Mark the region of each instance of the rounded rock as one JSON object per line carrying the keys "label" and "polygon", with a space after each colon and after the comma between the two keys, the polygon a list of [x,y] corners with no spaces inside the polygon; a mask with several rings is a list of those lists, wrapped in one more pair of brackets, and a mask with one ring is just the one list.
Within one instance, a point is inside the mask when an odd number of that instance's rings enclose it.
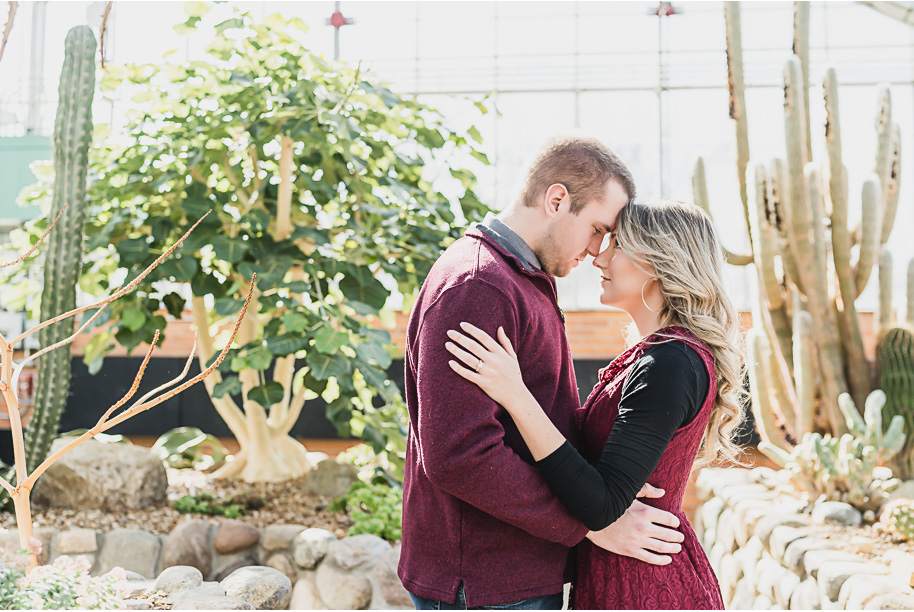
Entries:
{"label": "rounded rock", "polygon": [[315,578],[316,584],[320,598],[330,609],[341,610],[356,610],[366,608],[372,600],[372,584],[364,574],[346,572],[331,564],[325,563],[318,568]]}
{"label": "rounded rock", "polygon": [[833,501],[826,501],[815,506],[812,511],[812,520],[816,523],[833,523],[853,527],[858,527],[862,521],[862,514],[855,508],[849,504],[843,502]]}
{"label": "rounded rock", "polygon": [[155,581],[155,591],[164,591],[169,594],[173,594],[183,591],[197,588],[203,583],[203,576],[201,572],[198,568],[191,566],[179,565],[166,568]]}
{"label": "rounded rock", "polygon": [[178,601],[172,606],[171,610],[254,610],[256,608],[246,601],[239,599],[225,596],[223,597],[207,597],[185,598]]}
{"label": "rounded rock", "polygon": [[261,545],[264,550],[269,551],[283,550],[289,548],[292,543],[297,536],[306,529],[303,525],[270,525],[264,531],[261,540]]}
{"label": "rounded rock", "polygon": [[277,610],[286,608],[291,600],[292,584],[288,577],[281,572],[272,568],[260,566],[253,566],[240,568],[228,576],[220,583],[227,596],[243,600],[259,610]]}
{"label": "rounded rock", "polygon": [[377,536],[369,534],[360,534],[339,540],[330,545],[328,556],[338,567],[344,570],[350,570],[362,567],[366,568],[374,566],[384,553],[390,550],[391,546],[388,542]]}
{"label": "rounded rock", "polygon": [[281,572],[289,578],[293,582],[298,578],[298,571],[287,553],[275,553],[266,561],[266,566],[277,570]]}
{"label": "rounded rock", "polygon": [[249,555],[235,560],[218,570],[213,578],[216,582],[220,582],[238,569],[245,567],[255,566],[259,565],[258,560]]}
{"label": "rounded rock", "polygon": [[163,551],[162,562],[162,568],[184,565],[195,567],[201,572],[203,576],[208,576],[212,570],[212,555],[209,544],[209,524],[203,519],[190,519],[179,524],[166,538]]}
{"label": "rounded rock", "polygon": [[259,530],[242,521],[232,519],[224,522],[219,526],[214,539],[214,547],[217,552],[221,554],[231,554],[255,546],[258,542],[260,538],[260,534]]}
{"label": "rounded rock", "polygon": [[331,543],[339,540],[336,535],[326,530],[317,528],[310,528],[303,531],[296,536],[292,544],[293,552],[293,559],[297,565],[305,569],[314,569],[324,558],[327,554]]}
{"label": "rounded rock", "polygon": [[399,544],[383,554],[377,564],[376,569],[377,580],[380,587],[381,594],[388,603],[396,605],[408,606],[413,604],[408,592],[404,587],[397,573],[401,550]]}
{"label": "rounded rock", "polygon": [[351,464],[333,459],[326,459],[317,463],[302,484],[302,488],[305,492],[332,498],[337,498],[347,493],[351,485],[358,481],[358,470]]}

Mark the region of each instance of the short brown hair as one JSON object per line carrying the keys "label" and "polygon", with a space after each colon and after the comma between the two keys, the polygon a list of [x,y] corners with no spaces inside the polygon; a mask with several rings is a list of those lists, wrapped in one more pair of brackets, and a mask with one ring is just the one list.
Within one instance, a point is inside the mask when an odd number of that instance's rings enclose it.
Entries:
{"label": "short brown hair", "polygon": [[523,180],[520,193],[520,204],[529,207],[538,206],[537,201],[551,185],[559,183],[565,186],[571,197],[571,213],[578,214],[588,202],[601,196],[607,182],[614,179],[618,181],[631,199],[635,198],[635,185],[631,172],[624,163],[611,149],[595,138],[576,136],[562,136],[548,140],[536,154],[527,167]]}

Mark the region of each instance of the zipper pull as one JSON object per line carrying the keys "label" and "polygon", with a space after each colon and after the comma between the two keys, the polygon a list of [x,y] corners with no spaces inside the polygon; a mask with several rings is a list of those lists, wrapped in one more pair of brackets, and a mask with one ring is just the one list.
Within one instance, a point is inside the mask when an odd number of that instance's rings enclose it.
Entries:
{"label": "zipper pull", "polygon": [[566,320],[565,314],[563,310],[559,307],[558,310],[563,324],[565,324]]}

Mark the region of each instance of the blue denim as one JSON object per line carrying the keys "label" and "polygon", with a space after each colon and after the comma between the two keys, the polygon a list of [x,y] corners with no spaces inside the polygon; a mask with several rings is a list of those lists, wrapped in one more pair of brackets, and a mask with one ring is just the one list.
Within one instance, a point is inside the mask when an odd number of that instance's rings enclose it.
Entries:
{"label": "blue denim", "polygon": [[412,599],[417,610],[465,610],[469,609],[482,610],[561,610],[563,606],[563,593],[529,598],[509,603],[488,605],[471,608],[467,607],[464,585],[461,583],[458,588],[455,602],[451,603],[423,598],[410,593]]}

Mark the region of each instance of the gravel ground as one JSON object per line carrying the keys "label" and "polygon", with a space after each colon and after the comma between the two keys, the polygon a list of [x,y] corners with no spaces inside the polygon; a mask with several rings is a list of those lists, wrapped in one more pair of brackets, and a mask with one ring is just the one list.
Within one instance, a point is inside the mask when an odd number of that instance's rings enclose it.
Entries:
{"label": "gravel ground", "polygon": [[[330,512],[327,508],[333,499],[301,491],[301,479],[277,483],[248,484],[243,482],[213,479],[211,475],[191,469],[168,469],[168,502],[141,510],[118,512],[85,509],[45,508],[32,504],[33,527],[52,527],[59,530],[81,527],[107,532],[120,528],[141,529],[158,534],[168,534],[180,522],[190,517],[207,519],[213,526],[225,521],[225,517],[194,514],[181,514],[172,508],[172,503],[183,495],[189,494],[210,493],[218,499],[230,497],[243,493],[262,496],[267,504],[261,509],[248,511],[241,519],[255,527],[262,528],[276,524],[295,524],[326,529],[343,538],[352,523],[346,514]],[[0,528],[16,528],[15,516],[10,513],[0,513]]]}

